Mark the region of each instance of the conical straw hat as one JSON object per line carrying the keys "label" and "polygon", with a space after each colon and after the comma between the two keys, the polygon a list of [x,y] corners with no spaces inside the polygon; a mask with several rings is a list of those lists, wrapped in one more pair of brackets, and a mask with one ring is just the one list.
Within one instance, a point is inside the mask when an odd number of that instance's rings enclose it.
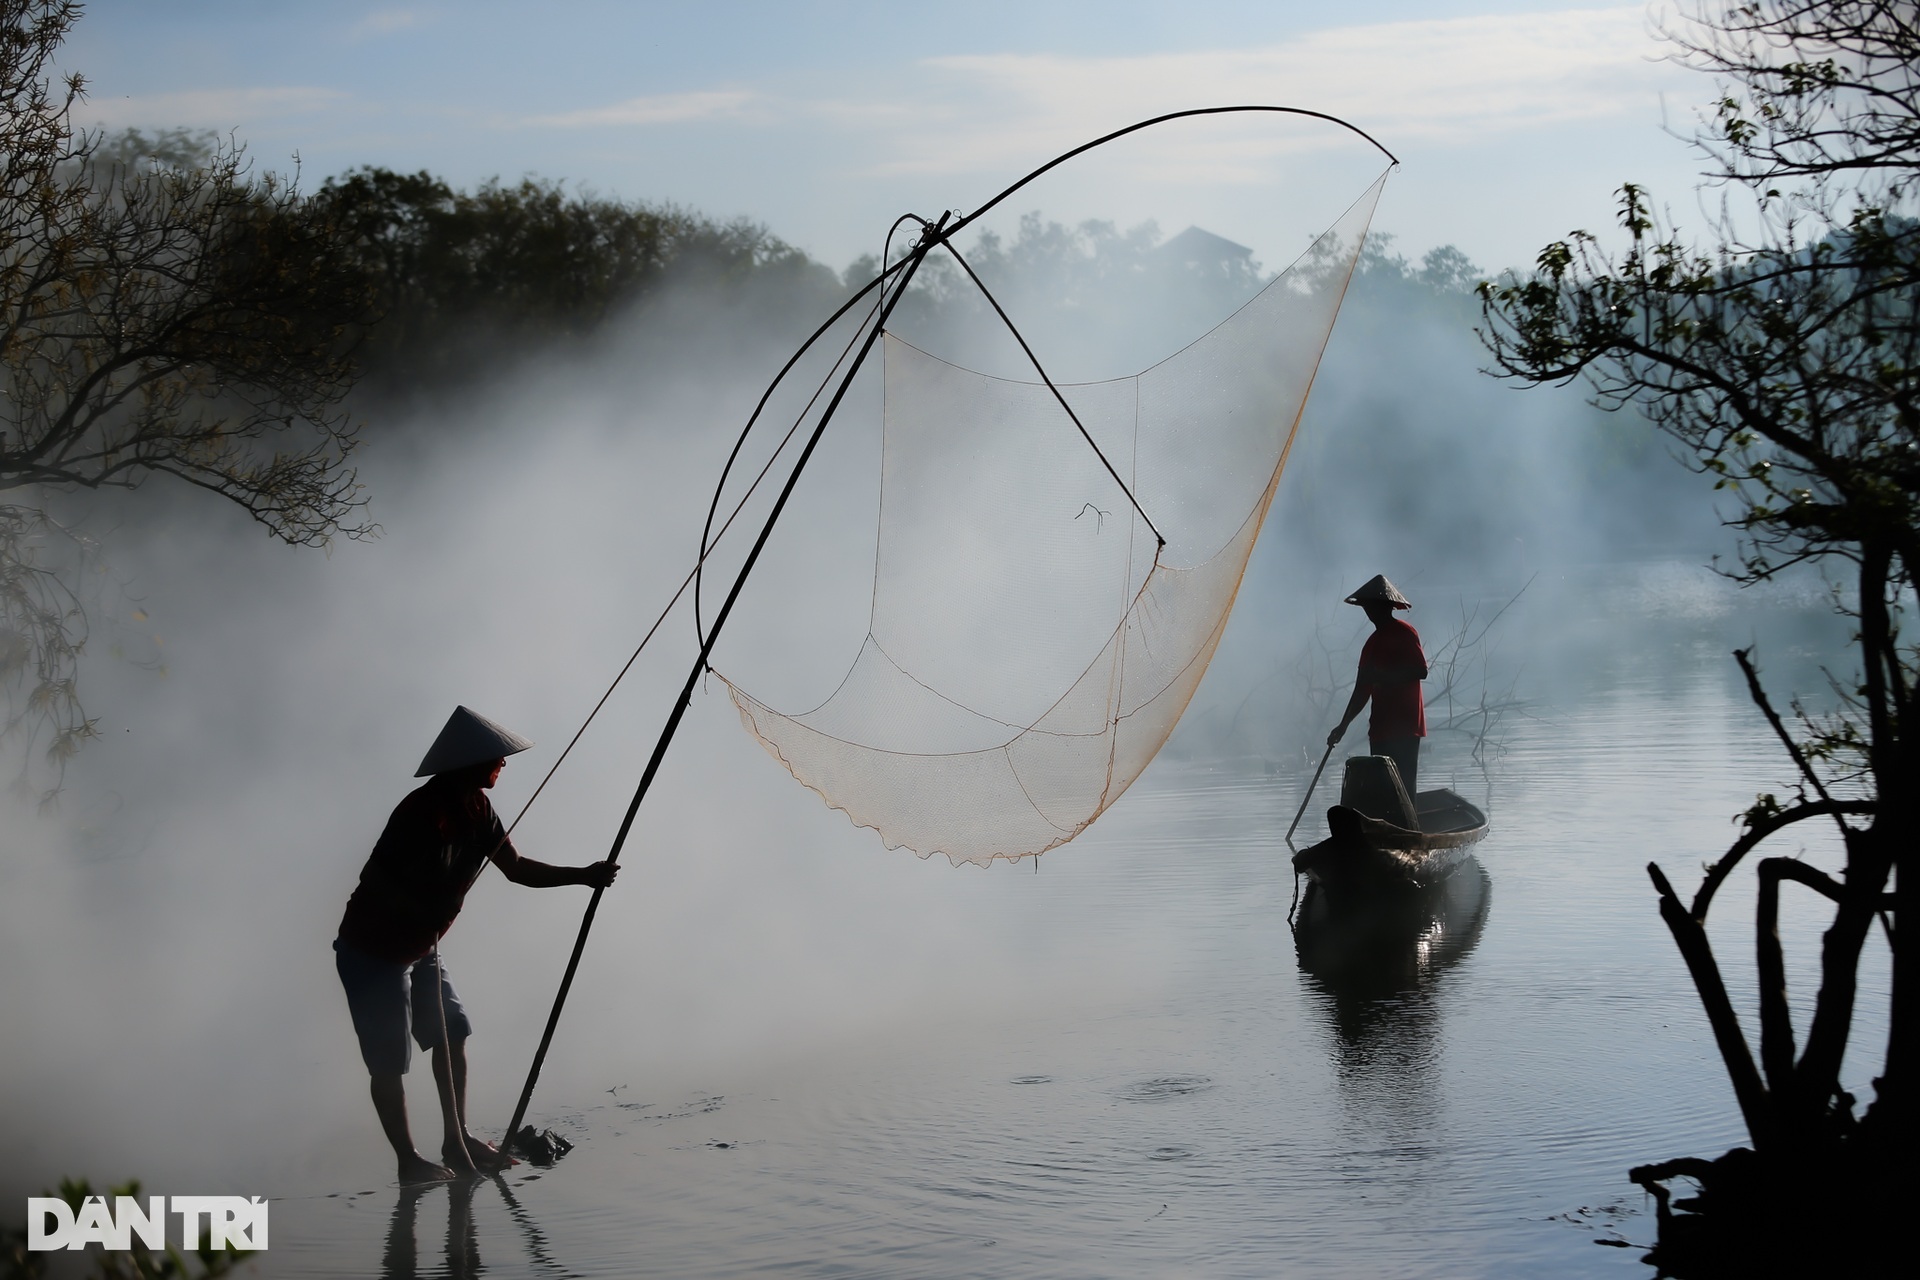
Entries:
{"label": "conical straw hat", "polygon": [[453,771],[507,756],[529,749],[533,743],[461,705],[457,707],[425,756],[415,776],[420,777]]}
{"label": "conical straw hat", "polygon": [[1385,603],[1396,609],[1411,609],[1411,603],[1382,575],[1377,575],[1344,599],[1346,603],[1364,606],[1370,603]]}

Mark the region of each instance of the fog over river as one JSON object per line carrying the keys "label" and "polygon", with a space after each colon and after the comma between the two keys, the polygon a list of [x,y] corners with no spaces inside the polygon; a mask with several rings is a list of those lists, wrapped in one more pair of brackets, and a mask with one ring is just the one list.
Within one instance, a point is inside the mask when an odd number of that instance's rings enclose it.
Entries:
{"label": "fog over river", "polygon": [[[1821,694],[1820,662],[1845,640],[1817,581],[1740,592],[1702,566],[1719,549],[1704,489],[1662,458],[1664,488],[1572,490],[1592,443],[1553,445],[1558,420],[1587,420],[1576,396],[1521,395],[1478,378],[1469,333],[1415,336],[1432,377],[1368,381],[1381,356],[1365,311],[1336,341],[1220,659],[1166,755],[1086,835],[1032,864],[981,871],[889,851],[795,783],[744,732],[719,686],[699,692],[608,894],[530,1114],[579,1144],[554,1170],[402,1194],[373,1114],[328,945],[363,859],[451,707],[463,702],[534,739],[494,795],[514,815],[689,566],[710,483],[751,383],[555,368],[439,408],[415,453],[370,451],[366,469],[384,536],[322,555],[276,547],[224,511],[112,530],[86,692],[101,721],[50,814],[8,802],[0,874],[0,1104],[8,1122],[0,1201],[9,1212],[65,1175],[142,1180],[148,1193],[272,1195],[272,1246],[258,1274],[876,1275],[1629,1275],[1654,1226],[1626,1168],[1741,1140],[1735,1105],[1642,867],[1657,858],[1684,888],[1733,833],[1728,817],[1790,778],[1726,651],[1753,642],[1777,693]],[[1410,595],[1429,647],[1521,592],[1473,679],[1519,701],[1488,742],[1436,734],[1421,775],[1487,807],[1494,830],[1434,917],[1356,962],[1288,929],[1293,884],[1282,839],[1327,726],[1298,711],[1297,668],[1350,676],[1362,622],[1338,597],[1382,569]],[[443,948],[475,1023],[471,1113],[482,1132],[505,1124],[587,893],[517,888],[488,873]],[[571,864],[602,857],[691,654],[691,621],[676,616],[515,836],[529,856]],[[855,421],[825,445],[786,544],[719,659],[731,676],[832,657],[791,651],[771,619],[834,619],[862,582],[806,554],[871,526],[871,437]],[[1364,505],[1374,439],[1408,439],[1435,490],[1499,454],[1510,506],[1417,499],[1418,519],[1383,519]],[[1731,984],[1751,993],[1748,887],[1735,877],[1713,918]],[[1796,1000],[1808,995],[1817,911],[1791,896],[1783,924]],[[428,1147],[438,1123],[424,1068],[411,1074],[415,1138]],[[1884,1024],[1885,949],[1868,975],[1860,1042]],[[1809,823],[1807,856],[1830,866],[1834,852]]]}

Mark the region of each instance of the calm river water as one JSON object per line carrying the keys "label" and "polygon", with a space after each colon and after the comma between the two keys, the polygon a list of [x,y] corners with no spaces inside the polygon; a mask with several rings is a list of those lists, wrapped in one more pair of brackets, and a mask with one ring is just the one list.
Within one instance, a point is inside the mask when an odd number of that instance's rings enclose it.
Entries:
{"label": "calm river water", "polygon": [[[666,1087],[609,1067],[604,1088],[536,1097],[535,1117],[579,1144],[559,1165],[460,1188],[397,1192],[370,1136],[346,1167],[325,1163],[275,1189],[272,1253],[258,1268],[271,1275],[1202,1277],[1634,1276],[1654,1231],[1651,1209],[1625,1175],[1636,1162],[1721,1151],[1744,1140],[1706,1026],[1656,909],[1643,864],[1657,857],[1684,886],[1729,837],[1728,816],[1787,777],[1725,654],[1750,620],[1648,603],[1644,575],[1629,606],[1641,623],[1628,639],[1593,633],[1605,601],[1529,642],[1552,655],[1526,684],[1535,701],[1479,767],[1461,737],[1434,738],[1421,775],[1486,805],[1495,827],[1437,912],[1410,926],[1295,937],[1282,835],[1306,779],[1291,762],[1161,763],[1083,839],[1046,859],[1040,871],[917,868],[1004,893],[1062,966],[1139,947],[1152,972],[1087,986],[1085,1000],[1009,1004],[898,1037],[865,1036],[779,1063],[750,1060]],[[1745,1001],[1752,899],[1730,889],[1715,920],[1723,960]],[[1782,679],[1810,688],[1789,633],[1773,647]],[[1787,930],[1803,973],[1817,913],[1797,911]],[[1674,595],[1722,593],[1683,573]],[[1557,616],[1545,587],[1536,616]]]}

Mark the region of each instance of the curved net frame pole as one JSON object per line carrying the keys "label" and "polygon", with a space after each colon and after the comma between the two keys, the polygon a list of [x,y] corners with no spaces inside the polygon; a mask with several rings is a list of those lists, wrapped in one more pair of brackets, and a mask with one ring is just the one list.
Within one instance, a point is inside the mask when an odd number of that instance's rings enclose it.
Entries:
{"label": "curved net frame pole", "polygon": [[[951,252],[951,241],[960,231],[1045,174],[1080,155],[1118,139],[1175,120],[1214,116],[1255,114],[1296,116],[1330,123],[1361,137],[1397,167],[1397,157],[1369,133],[1339,116],[1303,108],[1268,104],[1242,104],[1189,109],[1162,114],[1108,133],[1072,149],[1023,176],[970,213],[958,217],[946,226],[941,241]],[[776,388],[812,346],[867,294],[906,266],[907,258],[890,266],[883,264],[877,275],[851,297],[810,335],[776,376],[742,430],[717,483],[701,545],[701,558],[696,563],[693,606],[697,631],[702,598],[700,570],[707,554],[712,524],[726,482],[738,456]],[[993,307],[1006,320],[996,301]]]}
{"label": "curved net frame pole", "polygon": [[[949,233],[948,224],[952,215],[950,210],[922,235],[853,361],[847,369],[794,466],[710,628],[641,777],[606,860],[617,862],[641,805],[684,716],[712,650],[757,561],[823,434],[925,256]],[[605,889],[596,888],[591,896],[538,1047],[505,1135],[509,1144],[518,1133],[576,972]]]}
{"label": "curved net frame pole", "polygon": [[1175,120],[1210,116],[1254,113],[1294,115],[1324,121],[1341,127],[1360,137],[1378,150],[1394,165],[1400,164],[1397,157],[1376,139],[1347,120],[1327,113],[1297,107],[1263,104],[1242,104],[1190,109],[1166,113],[1111,132],[1064,153],[1021,178],[981,206],[952,224],[946,232],[952,236],[1043,175],[1078,156],[1125,136]]}

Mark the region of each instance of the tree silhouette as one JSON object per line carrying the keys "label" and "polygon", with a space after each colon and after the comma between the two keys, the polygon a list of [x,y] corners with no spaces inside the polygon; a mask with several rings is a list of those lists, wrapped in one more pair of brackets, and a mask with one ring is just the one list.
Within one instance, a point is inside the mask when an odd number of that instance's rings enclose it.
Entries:
{"label": "tree silhouette", "polygon": [[[1840,1252],[1893,1248],[1895,1160],[1912,1149],[1911,1068],[1900,1047],[1914,1027],[1912,953],[1900,954],[1894,922],[1913,889],[1901,871],[1920,840],[1919,652],[1900,630],[1920,562],[1920,225],[1912,217],[1920,154],[1920,14],[1912,5],[1852,0],[1777,0],[1722,5],[1701,0],[1668,32],[1680,61],[1715,76],[1718,93],[1693,137],[1726,198],[1709,246],[1697,247],[1667,225],[1641,187],[1620,190],[1621,252],[1582,232],[1545,247],[1532,274],[1482,285],[1486,342],[1499,374],[1537,384],[1585,378],[1605,407],[1633,406],[1679,443],[1738,505],[1731,522],[1745,534],[1736,578],[1751,583],[1807,561],[1843,571],[1851,588],[1835,598],[1857,623],[1857,665],[1830,716],[1799,715],[1796,734],[1773,709],[1747,651],[1735,656],[1799,774],[1798,792],[1785,802],[1766,793],[1741,817],[1745,830],[1685,906],[1657,866],[1650,866],[1661,906],[1706,1007],[1754,1147],[1714,1162],[1683,1160],[1634,1171],[1660,1198],[1663,1237],[1653,1259],[1675,1274],[1808,1271]],[[1759,1060],[1739,1025],[1703,928],[1713,894],[1736,865],[1770,836],[1808,819],[1837,823],[1847,859],[1839,879],[1785,856],[1758,862]],[[1860,963],[1877,921],[1894,954],[1891,1028],[1871,1107],[1859,1118],[1839,1076],[1853,1027]],[[1803,1040],[1796,1045],[1774,917],[1783,880],[1814,891],[1835,905],[1820,954],[1820,985]],[[1692,1215],[1669,1214],[1663,1181],[1684,1174],[1703,1183]]]}
{"label": "tree silhouette", "polygon": [[50,83],[49,61],[79,11],[62,0],[0,0],[0,678],[9,699],[0,735],[24,743],[23,782],[43,749],[58,768],[94,730],[76,692],[75,664],[87,637],[85,611],[70,579],[83,540],[62,524],[54,506],[62,492],[136,488],[153,476],[170,477],[229,499],[284,542],[310,546],[366,532],[354,472],[346,465],[358,427],[340,404],[355,379],[350,348],[371,313],[372,294],[327,213],[284,180],[252,172],[239,146],[219,142],[191,163],[176,163],[179,139],[164,134],[151,155],[131,157],[102,150],[101,135],[74,128],[69,113],[85,88],[78,75]]}

